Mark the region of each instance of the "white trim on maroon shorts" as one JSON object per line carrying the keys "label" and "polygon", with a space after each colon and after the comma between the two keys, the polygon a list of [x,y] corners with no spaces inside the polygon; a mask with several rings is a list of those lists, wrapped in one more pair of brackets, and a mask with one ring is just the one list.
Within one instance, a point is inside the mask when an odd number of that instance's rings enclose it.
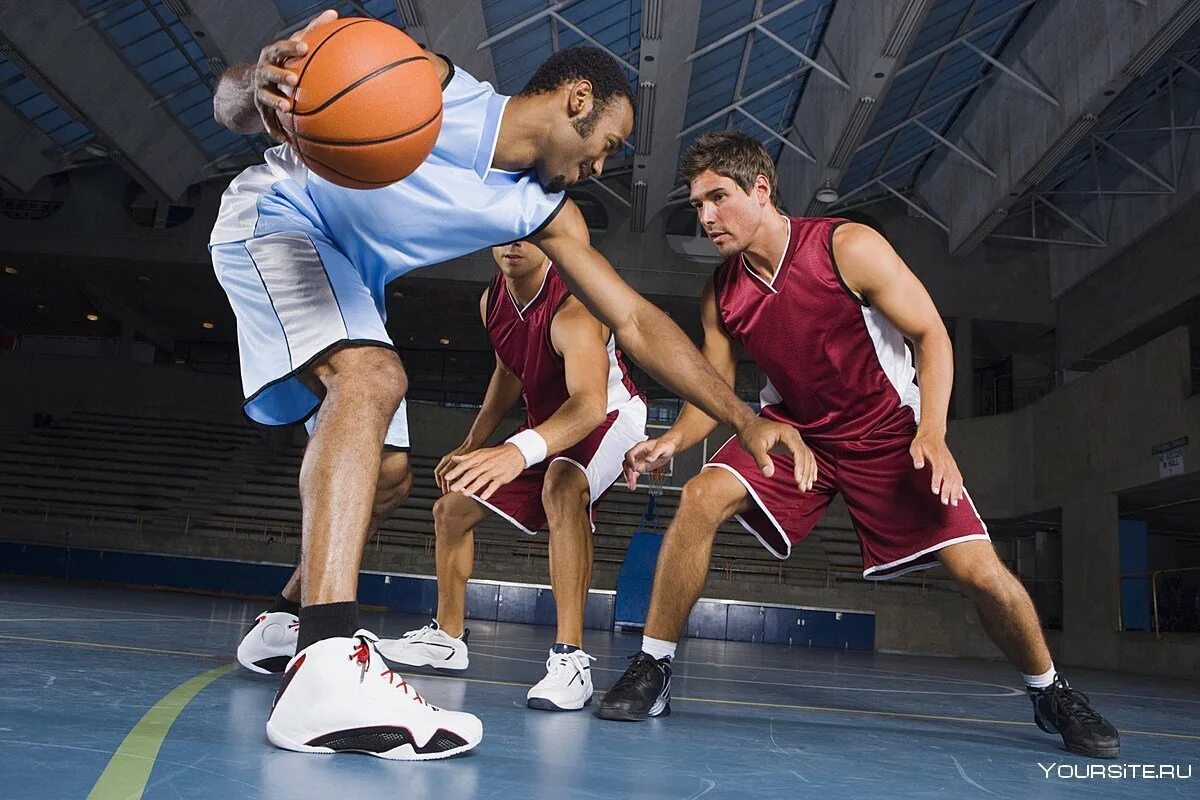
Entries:
{"label": "white trim on maroon shorts", "polygon": [[467,493],[467,495],[511,524],[528,535],[536,536],[538,532],[530,530],[515,519],[496,506],[472,493]]}
{"label": "white trim on maroon shorts", "polygon": [[864,579],[879,581],[886,580],[912,572],[937,566],[938,560],[907,567],[898,571],[875,577],[874,573],[892,568],[909,562],[952,545],[973,540],[990,540],[988,529],[964,486],[964,496],[983,529],[983,533],[970,534],[941,542],[910,555],[885,564],[874,566],[863,571]]}
{"label": "white trim on maroon shorts", "polygon": [[[632,420],[633,424],[641,423],[640,438],[623,447],[615,456],[616,470],[611,480],[602,485],[593,485],[592,477],[582,463],[566,456],[556,456],[548,462],[547,467],[558,461],[570,463],[582,472],[589,487],[589,503],[587,509],[589,524],[593,534],[596,529],[592,516],[592,509],[599,499],[620,477],[625,454],[632,445],[647,439],[644,430],[648,411],[646,405],[639,396],[635,396],[624,406],[617,409],[617,415],[594,452],[590,463],[594,463],[602,456],[601,452],[608,441],[616,441],[619,436],[626,433],[620,426],[623,419],[629,419],[629,411],[640,411],[638,417]],[[509,522],[526,534],[536,536],[540,531],[532,531],[496,506],[468,492],[470,497]],[[597,476],[597,484],[603,481],[606,476]],[[627,439],[635,439],[635,436],[626,436]],[[614,433],[618,434],[617,438],[612,438]]]}
{"label": "white trim on maroon shorts", "polygon": [[[720,463],[715,463],[711,460],[703,465],[701,470],[709,468],[720,468],[726,470],[738,480],[746,489],[749,495],[775,528],[787,550],[782,554],[768,543],[766,539],[739,514],[733,516],[745,529],[754,535],[768,552],[777,558],[782,560],[790,557],[791,542],[774,516],[747,480],[735,469],[731,465]],[[715,451],[712,457],[714,460],[736,436],[732,436]]]}

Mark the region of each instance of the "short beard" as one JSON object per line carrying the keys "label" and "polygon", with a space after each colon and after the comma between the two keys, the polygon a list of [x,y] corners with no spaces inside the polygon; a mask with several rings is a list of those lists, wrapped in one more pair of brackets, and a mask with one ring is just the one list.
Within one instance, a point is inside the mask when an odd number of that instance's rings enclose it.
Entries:
{"label": "short beard", "polygon": [[587,139],[593,132],[604,109],[601,103],[594,103],[592,110],[584,117],[573,121],[572,124],[581,139]]}
{"label": "short beard", "polygon": [[552,194],[562,192],[567,188],[567,181],[566,176],[561,174],[554,177],[549,183],[544,186],[545,191]]}

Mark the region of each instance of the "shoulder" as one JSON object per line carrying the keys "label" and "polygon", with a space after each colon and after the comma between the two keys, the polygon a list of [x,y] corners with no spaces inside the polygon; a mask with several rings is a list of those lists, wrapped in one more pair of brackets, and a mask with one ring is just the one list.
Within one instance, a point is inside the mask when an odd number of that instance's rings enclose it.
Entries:
{"label": "shoulder", "polygon": [[832,245],[839,256],[843,255],[852,256],[857,255],[865,251],[869,252],[877,249],[881,246],[888,246],[885,238],[867,225],[838,219],[829,220],[832,228],[831,239]]}

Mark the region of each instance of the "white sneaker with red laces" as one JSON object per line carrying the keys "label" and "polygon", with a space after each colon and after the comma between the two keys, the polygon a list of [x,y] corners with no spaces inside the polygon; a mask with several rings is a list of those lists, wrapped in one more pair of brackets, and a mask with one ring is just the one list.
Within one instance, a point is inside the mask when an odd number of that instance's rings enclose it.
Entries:
{"label": "white sneaker with red laces", "polygon": [[286,612],[265,612],[258,616],[254,625],[239,644],[237,651],[237,659],[242,666],[252,671],[263,674],[282,673],[295,653],[297,643],[299,621],[297,616]]}
{"label": "white sneaker with red laces", "polygon": [[376,636],[360,629],[354,637],[326,639],[315,643],[296,655],[288,665],[265,729],[270,742],[281,749],[311,753],[360,752],[395,760],[428,760],[449,757],[472,749],[481,741],[483,732],[480,719],[468,713],[442,710],[428,703],[398,674],[390,670],[375,649]]}

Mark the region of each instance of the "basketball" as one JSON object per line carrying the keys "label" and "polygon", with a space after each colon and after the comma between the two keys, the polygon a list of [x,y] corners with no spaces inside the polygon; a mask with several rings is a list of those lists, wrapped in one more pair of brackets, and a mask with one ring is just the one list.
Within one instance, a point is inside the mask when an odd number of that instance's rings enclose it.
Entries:
{"label": "basketball", "polygon": [[411,174],[429,155],[439,134],[442,116],[442,89],[433,64],[426,58],[422,48],[400,29],[374,19],[346,18],[318,26],[303,36],[309,51],[286,65],[300,79],[293,89],[293,109],[278,115],[293,147],[309,169],[329,181],[348,188],[369,189],[386,186]]}

